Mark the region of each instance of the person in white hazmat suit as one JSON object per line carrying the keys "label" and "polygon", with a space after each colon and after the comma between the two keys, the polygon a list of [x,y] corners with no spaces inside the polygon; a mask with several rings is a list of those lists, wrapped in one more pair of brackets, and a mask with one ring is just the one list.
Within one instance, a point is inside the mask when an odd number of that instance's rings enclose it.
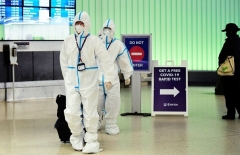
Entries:
{"label": "person in white hazmat suit", "polygon": [[[89,34],[90,24],[90,18],[87,12],[79,12],[75,17],[73,23],[75,34],[69,35],[64,41],[61,48],[60,55],[60,63],[63,77],[65,82],[66,102],[66,108],[64,111],[65,117],[72,134],[70,138],[70,142],[75,150],[81,151],[81,149],[83,153],[96,153],[100,151],[100,145],[97,140],[98,136],[97,132],[99,116],[97,111],[98,99],[98,65],[96,61],[96,57],[98,58],[100,66],[105,76],[105,82],[104,84],[107,89],[111,88],[113,81],[113,75],[114,69],[112,59],[111,61],[110,56],[99,37]],[[83,104],[83,109],[80,109],[80,104]],[[84,126],[86,130],[86,134],[83,130]],[[87,143],[84,147],[84,140]]]}
{"label": "person in white hazmat suit", "polygon": [[99,37],[103,40],[103,42],[111,57],[111,58],[114,62],[114,79],[112,84],[113,86],[108,90],[107,91],[104,85],[105,81],[106,83],[106,78],[102,68],[101,67],[100,65],[99,70],[99,81],[100,81],[98,105],[99,120],[98,129],[102,128],[101,127],[101,122],[104,114],[105,116],[105,123],[106,121],[105,131],[107,134],[114,135],[118,134],[120,132],[119,128],[116,123],[117,121],[117,117],[119,114],[120,106],[121,102],[120,95],[120,88],[119,75],[118,77],[119,70],[123,73],[125,81],[125,85],[129,85],[130,83],[130,76],[132,75],[133,71],[133,66],[131,58],[129,54],[128,50],[124,44],[124,43],[114,37],[115,29],[115,25],[113,21],[114,20],[109,19],[103,24],[103,28],[100,31]]}

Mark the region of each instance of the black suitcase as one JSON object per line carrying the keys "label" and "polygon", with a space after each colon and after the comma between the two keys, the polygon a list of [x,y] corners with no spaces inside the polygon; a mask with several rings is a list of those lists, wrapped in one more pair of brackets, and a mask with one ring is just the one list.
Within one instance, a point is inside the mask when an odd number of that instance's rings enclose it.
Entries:
{"label": "black suitcase", "polygon": [[58,135],[60,139],[60,141],[65,142],[63,143],[69,142],[71,134],[71,132],[65,119],[64,112],[64,111],[66,107],[66,96],[64,95],[58,95],[56,98],[56,102],[58,106],[57,112],[57,116],[58,118],[54,126],[58,133]]}

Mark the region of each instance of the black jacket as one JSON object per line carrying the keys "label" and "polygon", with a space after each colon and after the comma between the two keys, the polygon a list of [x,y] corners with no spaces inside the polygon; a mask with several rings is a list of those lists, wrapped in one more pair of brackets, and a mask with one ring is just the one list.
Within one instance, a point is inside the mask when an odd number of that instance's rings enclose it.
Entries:
{"label": "black jacket", "polygon": [[240,75],[240,39],[238,35],[236,35],[232,37],[229,37],[226,39],[221,51],[218,58],[218,63],[219,65],[224,62],[227,57],[228,56],[232,56],[230,55],[234,56],[235,68],[235,75]]}

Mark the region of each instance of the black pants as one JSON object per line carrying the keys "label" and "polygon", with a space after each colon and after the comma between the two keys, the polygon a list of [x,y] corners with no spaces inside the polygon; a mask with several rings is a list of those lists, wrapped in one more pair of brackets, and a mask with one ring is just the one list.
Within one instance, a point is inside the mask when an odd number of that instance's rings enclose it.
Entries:
{"label": "black pants", "polygon": [[230,116],[234,116],[235,118],[235,113],[236,109],[239,115],[240,113],[240,76],[223,76],[222,79],[223,85],[223,89],[226,105],[227,111],[227,115]]}

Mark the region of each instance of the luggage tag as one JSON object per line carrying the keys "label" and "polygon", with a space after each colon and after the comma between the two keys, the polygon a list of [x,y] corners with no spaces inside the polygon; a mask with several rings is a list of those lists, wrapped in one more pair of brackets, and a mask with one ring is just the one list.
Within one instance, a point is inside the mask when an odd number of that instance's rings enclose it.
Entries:
{"label": "luggage tag", "polygon": [[81,62],[82,63],[80,63],[77,65],[78,71],[82,71],[86,69],[85,66],[85,64]]}

